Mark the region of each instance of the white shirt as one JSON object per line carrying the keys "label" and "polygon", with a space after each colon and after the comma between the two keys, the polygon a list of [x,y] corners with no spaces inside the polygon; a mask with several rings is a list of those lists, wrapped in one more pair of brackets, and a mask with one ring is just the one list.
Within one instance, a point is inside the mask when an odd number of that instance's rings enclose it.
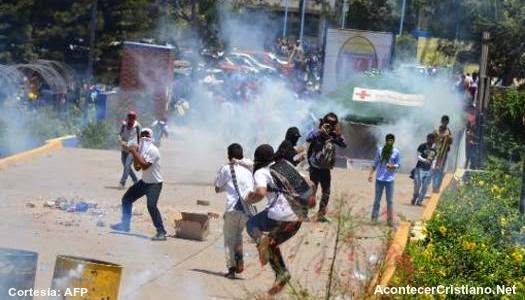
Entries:
{"label": "white shirt", "polygon": [[[224,190],[226,194],[226,200],[225,211],[234,211],[234,208],[239,198],[232,179],[230,167],[230,164],[226,164],[220,168],[216,176],[215,181],[215,187],[217,187]],[[246,199],[249,192],[253,191],[254,182],[252,172],[247,168],[238,164],[234,164],[234,168],[236,179],[240,194],[243,199]]]}
{"label": "white shirt", "polygon": [[[290,206],[286,198],[282,193],[268,192],[267,196],[268,202],[267,206],[269,218],[278,221],[285,221],[290,222],[299,221],[299,219]],[[254,175],[255,185],[256,188],[262,187],[264,188],[271,187],[275,187],[275,183],[271,175],[269,165],[256,171]]]}
{"label": "white shirt", "polygon": [[142,180],[146,183],[160,183],[164,181],[161,174],[160,162],[160,158],[161,160],[159,149],[152,143],[147,144],[147,148],[141,151],[141,155],[147,163],[151,163],[150,167],[142,170]]}

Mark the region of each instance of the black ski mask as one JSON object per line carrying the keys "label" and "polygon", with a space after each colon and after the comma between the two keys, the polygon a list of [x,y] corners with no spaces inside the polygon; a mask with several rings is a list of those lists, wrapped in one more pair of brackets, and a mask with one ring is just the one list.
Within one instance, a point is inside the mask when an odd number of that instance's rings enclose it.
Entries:
{"label": "black ski mask", "polygon": [[254,154],[254,165],[253,172],[255,173],[257,170],[267,166],[274,161],[274,150],[272,146],[267,144],[264,144],[257,147]]}
{"label": "black ski mask", "polygon": [[298,128],[296,127],[292,127],[288,129],[286,133],[285,139],[291,142],[293,146],[296,146],[298,141],[301,136]]}

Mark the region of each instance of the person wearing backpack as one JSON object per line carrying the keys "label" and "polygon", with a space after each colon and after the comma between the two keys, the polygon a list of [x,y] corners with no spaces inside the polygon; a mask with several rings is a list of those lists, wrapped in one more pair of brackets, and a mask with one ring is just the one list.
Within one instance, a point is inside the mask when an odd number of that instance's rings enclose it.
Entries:
{"label": "person wearing backpack", "polygon": [[220,168],[215,179],[215,193],[226,192],[226,203],[225,212],[223,216],[224,220],[223,230],[224,238],[224,246],[226,254],[226,262],[228,270],[225,276],[230,279],[235,279],[235,274],[240,273],[244,270],[243,255],[243,241],[242,234],[249,217],[255,214],[255,208],[245,202],[248,193],[252,191],[254,185],[252,172],[247,166],[253,165],[253,162],[243,157],[243,149],[240,144],[234,143],[227,147],[227,153],[229,162]]}
{"label": "person wearing backpack", "polygon": [[[301,225],[304,214],[294,209],[290,202],[291,197],[287,197],[284,185],[279,185],[274,175],[277,171],[272,167],[279,163],[289,164],[285,159],[274,163],[274,151],[271,145],[263,144],[256,148],[254,156],[254,175],[255,191],[248,193],[247,202],[251,204],[258,202],[267,197],[268,203],[265,209],[261,212],[249,219],[246,225],[248,233],[256,243],[260,261],[263,266],[269,262],[271,267],[275,274],[275,281],[268,293],[273,295],[281,291],[292,277],[287,269],[282,255],[279,246],[297,233]],[[315,198],[312,190],[309,200],[309,206],[315,206]],[[290,163],[289,167],[296,172],[292,175],[296,177],[298,173]]]}
{"label": "person wearing backpack", "polygon": [[132,145],[138,145],[140,140],[140,125],[137,120],[137,114],[133,111],[129,111],[127,115],[127,119],[123,121],[119,132],[118,141],[121,147],[121,162],[123,166],[123,172],[120,181],[120,186],[122,189],[126,187],[125,186],[128,176],[130,176],[134,184],[138,182],[137,176],[132,169],[133,158],[129,151],[129,147]]}
{"label": "person wearing backpack", "polygon": [[306,141],[310,143],[307,153],[308,161],[310,166],[309,171],[310,179],[314,184],[314,191],[316,191],[320,183],[322,192],[317,218],[317,221],[323,222],[327,222],[326,213],[330,195],[331,177],[331,170],[335,164],[335,158],[336,154],[334,144],[342,148],[347,148],[336,113],[330,112],[323,117],[320,121],[319,128],[312,131],[308,134]]}
{"label": "person wearing backpack", "polygon": [[375,191],[375,196],[371,218],[373,222],[377,222],[380,209],[380,203],[384,189],[386,194],[387,208],[387,222],[390,227],[394,227],[393,197],[394,189],[394,182],[395,172],[400,168],[400,157],[399,150],[394,147],[395,137],[393,134],[387,134],[385,138],[385,144],[378,149],[374,160],[374,164],[371,169],[369,174],[368,181],[372,183],[374,172],[376,172]]}

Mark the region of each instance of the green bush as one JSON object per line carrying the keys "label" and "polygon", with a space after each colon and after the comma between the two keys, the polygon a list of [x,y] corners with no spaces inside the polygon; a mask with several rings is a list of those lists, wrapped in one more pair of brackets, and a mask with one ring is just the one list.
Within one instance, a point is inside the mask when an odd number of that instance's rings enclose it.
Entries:
{"label": "green bush", "polygon": [[116,141],[117,137],[115,133],[117,131],[111,123],[107,122],[91,122],[80,132],[79,137],[79,141],[81,146],[86,148],[101,149],[111,149],[115,148],[117,144]]}
{"label": "green bush", "polygon": [[516,90],[508,90],[506,91],[493,91],[493,95],[489,107],[489,116],[487,124],[487,129],[485,139],[487,150],[490,154],[495,156],[516,161],[520,159],[520,155],[525,151],[525,128],[523,124],[523,119],[525,116],[525,92]]}
{"label": "green bush", "polygon": [[[413,286],[464,285],[496,288],[496,285],[516,286],[518,295],[525,295],[525,232],[524,219],[519,215],[518,204],[521,178],[516,173],[499,165],[491,164],[487,173],[473,175],[467,182],[458,186],[444,194],[433,217],[427,224],[427,236],[424,240],[411,243],[407,246],[408,262],[398,267],[398,271],[392,282],[393,285],[402,286],[409,284]],[[453,299],[492,299],[486,295],[475,296],[471,295],[454,295]]]}

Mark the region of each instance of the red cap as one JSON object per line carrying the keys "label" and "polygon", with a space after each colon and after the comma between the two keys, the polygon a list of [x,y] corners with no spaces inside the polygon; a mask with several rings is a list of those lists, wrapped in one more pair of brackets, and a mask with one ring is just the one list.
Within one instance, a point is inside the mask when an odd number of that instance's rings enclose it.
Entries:
{"label": "red cap", "polygon": [[130,119],[131,119],[135,120],[137,117],[137,115],[135,111],[129,111],[127,115],[127,118]]}

